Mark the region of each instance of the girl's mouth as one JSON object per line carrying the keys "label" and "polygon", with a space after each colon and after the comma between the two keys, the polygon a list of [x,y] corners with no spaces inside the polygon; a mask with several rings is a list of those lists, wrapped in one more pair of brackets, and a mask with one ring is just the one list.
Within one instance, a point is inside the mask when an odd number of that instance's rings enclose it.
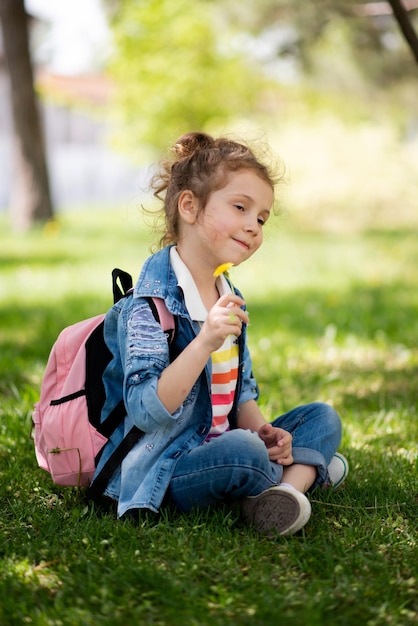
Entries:
{"label": "girl's mouth", "polygon": [[246,249],[247,250],[249,249],[249,245],[246,243],[240,240],[233,238],[234,241],[242,247]]}

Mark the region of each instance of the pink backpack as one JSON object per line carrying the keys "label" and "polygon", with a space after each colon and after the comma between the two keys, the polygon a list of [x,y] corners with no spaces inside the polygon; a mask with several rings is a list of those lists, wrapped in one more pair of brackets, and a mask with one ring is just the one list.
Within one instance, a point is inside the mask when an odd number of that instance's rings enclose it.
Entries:
{"label": "pink backpack", "polygon": [[[101,410],[105,400],[105,394],[102,375],[112,356],[104,341],[103,333],[105,313],[79,322],[64,329],[58,337],[51,351],[44,374],[39,401],[35,404],[32,416],[36,458],[39,466],[50,473],[55,484],[66,486],[89,486],[95,472],[98,456],[114,430],[126,416],[123,400],[101,424]],[[114,453],[94,482],[95,492],[91,497],[102,495],[97,491],[103,491],[113,472],[142,434],[135,426]],[[155,317],[171,342],[175,326],[173,316],[168,312],[163,299],[154,298],[148,300]],[[132,279],[129,274],[117,269],[112,271],[114,302],[132,293]],[[122,286],[123,292],[117,284],[118,279]]]}

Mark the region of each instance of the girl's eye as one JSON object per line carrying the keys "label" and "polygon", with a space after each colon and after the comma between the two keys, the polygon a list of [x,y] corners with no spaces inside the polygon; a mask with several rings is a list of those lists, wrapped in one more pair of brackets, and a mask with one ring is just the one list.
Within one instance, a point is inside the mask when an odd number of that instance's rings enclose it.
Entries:
{"label": "girl's eye", "polygon": [[265,220],[261,218],[260,218],[257,220],[260,225],[263,226],[265,224]]}
{"label": "girl's eye", "polygon": [[243,211],[245,210],[244,206],[239,204],[235,204],[235,206],[239,211]]}

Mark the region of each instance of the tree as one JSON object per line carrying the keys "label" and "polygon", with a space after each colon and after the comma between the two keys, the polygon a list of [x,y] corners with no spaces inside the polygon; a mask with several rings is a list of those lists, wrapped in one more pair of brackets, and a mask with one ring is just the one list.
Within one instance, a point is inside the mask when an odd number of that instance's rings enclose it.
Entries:
{"label": "tree", "polygon": [[[292,87],[286,90],[284,67],[314,101],[317,93],[328,96],[356,93],[359,101],[370,102],[371,97],[384,93],[387,103],[401,92],[408,98],[408,86],[416,77],[416,66],[400,33],[390,3],[370,0],[318,0],[311,2],[288,0],[248,0],[244,3],[226,0],[106,0],[114,37],[114,55],[109,69],[115,83],[115,111],[120,122],[119,145],[145,160],[155,156],[151,149],[166,149],[180,133],[192,128],[214,132],[222,131],[238,119],[248,123],[255,113],[275,113],[275,120],[281,120],[276,111],[285,106]],[[418,0],[402,0],[409,12],[411,28],[417,16],[413,9],[418,7]],[[401,0],[391,0],[393,5]]]}
{"label": "tree", "polygon": [[12,180],[11,217],[14,228],[21,231],[27,230],[34,222],[45,222],[53,217],[53,210],[50,193],[49,179],[37,100],[35,92],[29,45],[27,17],[24,6],[24,0],[0,0],[0,14],[5,54],[10,80],[11,97],[14,126],[14,150],[15,170]]}
{"label": "tree", "polygon": [[418,38],[415,31],[407,11],[400,0],[388,0],[397,21],[405,39],[408,44],[417,63],[418,63]]}

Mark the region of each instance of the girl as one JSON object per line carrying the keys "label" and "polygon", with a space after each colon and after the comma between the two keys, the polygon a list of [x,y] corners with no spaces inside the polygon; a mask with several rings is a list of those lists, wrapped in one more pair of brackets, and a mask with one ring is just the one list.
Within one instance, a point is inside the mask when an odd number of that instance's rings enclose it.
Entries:
{"label": "girl", "polygon": [[[133,424],[145,433],[109,481],[105,494],[118,502],[118,516],[146,509],[157,512],[163,504],[174,505],[179,511],[189,512],[192,508],[239,501],[244,518],[262,533],[288,535],[301,529],[309,519],[312,509],[305,494],[311,487],[332,484],[331,468],[340,482],[346,467],[343,456],[334,456],[341,439],[341,420],[330,406],[320,403],[301,406],[267,424],[257,405],[258,391],[246,342],[246,329],[249,319],[242,296],[217,269],[224,263],[238,265],[251,257],[261,245],[274,200],[274,180],[266,165],[262,164],[248,147],[225,138],[215,139],[203,133],[190,133],[180,137],[174,147],[174,160],[163,164],[161,172],[154,180],[155,195],[163,200],[166,230],[162,249],[146,261],[132,296],[122,300],[107,314],[105,325],[105,339],[113,357],[104,375],[107,399],[102,414],[103,419],[120,400],[122,390],[127,413],[125,422],[108,443],[99,462],[97,473]],[[170,344],[148,305],[150,297],[163,299],[176,321],[175,340]]]}

